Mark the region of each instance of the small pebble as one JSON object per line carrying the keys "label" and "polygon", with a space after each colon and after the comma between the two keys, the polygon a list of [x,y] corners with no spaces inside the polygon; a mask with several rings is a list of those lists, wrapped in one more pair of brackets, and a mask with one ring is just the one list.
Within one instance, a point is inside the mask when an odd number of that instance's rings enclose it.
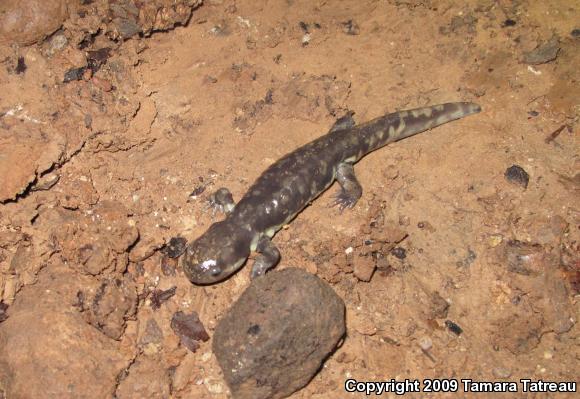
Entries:
{"label": "small pebble", "polygon": [[81,67],[79,68],[72,68],[67,71],[64,76],[63,82],[66,83],[77,80],[77,81],[82,79],[86,68],[85,67]]}
{"label": "small pebble", "polygon": [[203,79],[203,83],[206,84],[214,84],[218,82],[217,78],[214,77],[209,75],[206,75]]}
{"label": "small pebble", "polygon": [[409,226],[410,224],[410,218],[407,216],[400,216],[399,219],[399,225],[404,226]]}
{"label": "small pebble", "polygon": [[501,367],[497,367],[492,370],[494,377],[499,378],[509,378],[511,375],[511,371],[508,369]]}
{"label": "small pebble", "polygon": [[349,35],[357,35],[360,33],[360,29],[357,23],[351,19],[343,23],[342,22],[343,32]]}
{"label": "small pebble", "polygon": [[193,190],[190,194],[189,196],[191,199],[195,199],[205,191],[207,187],[207,183],[204,180],[203,176],[198,176],[199,183]]}
{"label": "small pebble", "polygon": [[209,336],[206,331],[198,316],[194,310],[190,315],[180,311],[174,314],[170,324],[171,328],[180,339],[182,345],[183,345],[193,352],[195,352],[200,346],[198,342],[201,341],[205,342],[209,340]]}
{"label": "small pebble", "polygon": [[159,348],[164,336],[162,331],[157,322],[153,318],[149,318],[146,323],[144,332],[140,339],[140,344],[145,345],[154,344],[152,348],[152,352],[158,352]]}
{"label": "small pebble", "polygon": [[541,245],[517,240],[508,240],[505,249],[506,265],[508,271],[526,276],[542,274],[545,266],[544,255],[544,250]]}
{"label": "small pebble", "polygon": [[22,57],[18,57],[17,64],[15,71],[17,74],[21,74],[25,72],[27,68],[24,57],[20,56]]}
{"label": "small pebble", "polygon": [[185,238],[177,236],[178,237],[172,237],[167,245],[164,250],[168,257],[172,258],[176,258],[180,256],[184,253],[186,246],[187,241]]}
{"label": "small pebble", "polygon": [[91,78],[93,73],[91,69],[90,68],[86,68],[83,73],[82,79],[86,81],[89,81]]}
{"label": "small pebble", "polygon": [[49,173],[45,175],[38,179],[37,184],[30,189],[33,191],[43,191],[48,190],[54,186],[59,180],[61,176],[55,173]]}
{"label": "small pebble", "polygon": [[420,339],[419,344],[420,348],[424,351],[428,351],[432,348],[433,344],[431,339],[428,337],[424,337]]}
{"label": "small pebble", "polygon": [[[89,33],[88,32],[80,42],[79,45],[79,49],[85,49],[90,46],[95,42],[95,37],[91,34]],[[81,16],[81,18],[84,18],[86,16]],[[68,44],[65,41],[64,45]],[[64,47],[65,46],[61,47],[64,48]]]}
{"label": "small pebble", "polygon": [[174,286],[169,289],[165,290],[159,290],[155,289],[152,294],[151,297],[151,307],[154,309],[158,309],[165,302],[175,295],[176,290],[176,286]]}
{"label": "small pebble", "polygon": [[459,267],[468,267],[476,260],[477,256],[477,255],[472,249],[468,249],[467,254],[467,256],[463,259],[457,262],[456,265]]}
{"label": "small pebble", "polygon": [[356,360],[356,355],[352,354],[353,353],[342,352],[336,356],[335,359],[338,363],[342,363],[346,364],[351,363]]}
{"label": "small pebble", "polygon": [[401,260],[405,259],[407,255],[405,249],[401,247],[396,247],[391,250],[391,254],[397,258]]}
{"label": "small pebble", "polygon": [[419,229],[423,229],[431,233],[435,232],[437,230],[427,221],[420,221],[416,224]]}
{"label": "small pebble", "polygon": [[175,276],[178,262],[177,258],[170,258],[167,254],[163,254],[161,261],[161,270],[164,276]]}
{"label": "small pebble", "polygon": [[353,271],[355,277],[359,280],[365,282],[369,282],[373,275],[376,268],[375,261],[369,256],[358,256],[353,259],[354,266]]}
{"label": "small pebble", "polygon": [[102,64],[106,63],[111,54],[112,49],[108,47],[104,47],[97,50],[87,52],[87,57],[93,73],[97,72]]}
{"label": "small pebble", "polygon": [[105,92],[109,92],[113,90],[113,86],[111,82],[108,80],[104,79],[94,76],[92,79],[93,84]]}
{"label": "small pebble", "polygon": [[213,394],[219,394],[223,393],[224,388],[222,384],[219,381],[215,380],[205,379],[204,383],[207,387],[208,391]]}
{"label": "small pebble", "polygon": [[552,38],[552,39],[539,46],[535,49],[531,51],[524,54],[523,60],[526,64],[533,65],[537,65],[546,63],[554,60],[557,58],[560,47],[559,42],[557,38]]}
{"label": "small pebble", "polygon": [[516,25],[516,21],[512,19],[506,19],[503,23],[503,27],[511,27]]}
{"label": "small pebble", "polygon": [[223,35],[225,35],[224,30],[221,26],[217,25],[213,27],[209,30],[209,34],[210,33],[216,36]]}
{"label": "small pebble", "polygon": [[49,45],[47,49],[47,55],[51,56],[55,54],[56,52],[61,50],[68,44],[68,40],[64,34],[60,33],[61,34],[54,34],[50,40]]}
{"label": "small pebble", "polygon": [[490,247],[494,248],[496,247],[503,242],[503,236],[499,234],[494,234],[496,235],[491,235],[488,240],[488,243]]}
{"label": "small pebble", "polygon": [[6,313],[7,308],[8,310],[8,305],[3,302],[0,302],[0,322],[1,322],[5,321],[8,317]]}
{"label": "small pebble", "polygon": [[463,333],[463,329],[458,325],[452,321],[450,320],[446,320],[445,323],[446,327],[453,333],[457,335],[461,335]]}
{"label": "small pebble", "polygon": [[517,165],[513,165],[507,169],[504,174],[505,178],[510,182],[514,184],[518,185],[526,189],[528,185],[529,181],[529,176],[527,172],[521,167]]}

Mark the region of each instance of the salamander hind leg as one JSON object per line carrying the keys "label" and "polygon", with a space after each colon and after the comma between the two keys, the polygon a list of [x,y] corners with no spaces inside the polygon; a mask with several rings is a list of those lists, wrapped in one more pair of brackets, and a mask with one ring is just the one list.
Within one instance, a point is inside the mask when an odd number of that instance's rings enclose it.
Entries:
{"label": "salamander hind leg", "polygon": [[214,214],[217,211],[227,214],[231,212],[234,209],[235,205],[231,192],[226,188],[220,188],[210,196],[208,201],[210,206],[213,210]]}
{"label": "salamander hind leg", "polygon": [[347,111],[347,113],[343,116],[336,120],[329,132],[333,132],[343,130],[350,129],[354,127],[355,126],[355,122],[353,118],[354,112],[352,111]]}
{"label": "salamander hind leg", "polygon": [[341,211],[347,208],[353,208],[362,195],[362,188],[355,175],[353,165],[349,163],[342,163],[337,166],[336,178],[341,188],[339,192],[336,195],[334,200],[331,204],[331,206],[338,206]]}
{"label": "salamander hind leg", "polygon": [[253,265],[251,273],[251,278],[253,279],[264,274],[278,263],[280,259],[280,253],[276,246],[272,242],[267,236],[263,236],[258,243],[256,250],[259,254],[256,258]]}

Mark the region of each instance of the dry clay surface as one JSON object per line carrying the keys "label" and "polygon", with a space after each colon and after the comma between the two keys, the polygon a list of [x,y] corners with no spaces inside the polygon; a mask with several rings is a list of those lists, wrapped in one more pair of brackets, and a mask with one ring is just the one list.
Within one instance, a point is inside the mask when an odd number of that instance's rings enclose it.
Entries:
{"label": "dry clay surface", "polygon": [[[367,156],[354,167],[365,193],[354,209],[341,213],[329,206],[334,186],[273,238],[283,255],[279,268],[300,267],[326,280],[346,303],[347,337],[309,385],[291,398],[338,398],[361,397],[343,392],[344,380],[422,379],[431,377],[510,381],[526,378],[558,381],[575,380],[579,369],[578,329],[580,181],[578,152],[580,9],[573,1],[410,0],[364,1],[185,1],[144,11],[129,7],[130,1],[102,1],[69,2],[38,30],[18,28],[31,35],[8,38],[0,52],[0,397],[116,398],[226,398],[229,394],[210,344],[217,322],[250,283],[248,267],[220,285],[201,287],[191,285],[166,250],[170,238],[180,235],[192,241],[219,217],[206,208],[208,194],[226,185],[238,200],[260,172],[284,154],[328,131],[335,119],[352,110],[358,123],[400,109],[451,101],[475,101],[484,112],[392,145]],[[199,340],[184,345],[177,331],[190,320],[199,321],[204,325]]]}

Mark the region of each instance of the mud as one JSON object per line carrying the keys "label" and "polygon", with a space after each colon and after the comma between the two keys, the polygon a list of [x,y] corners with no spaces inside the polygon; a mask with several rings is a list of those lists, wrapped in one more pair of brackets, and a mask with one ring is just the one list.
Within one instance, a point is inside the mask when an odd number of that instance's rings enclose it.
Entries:
{"label": "mud", "polygon": [[[219,286],[192,287],[176,264],[173,237],[197,238],[218,216],[205,206],[212,191],[227,185],[238,200],[256,177],[279,157],[326,132],[336,119],[352,109],[359,123],[395,110],[457,100],[479,102],[484,112],[392,145],[366,157],[354,167],[365,192],[356,207],[341,214],[330,207],[334,186],[273,239],[283,255],[279,268],[300,267],[328,281],[347,306],[347,338],[310,383],[291,398],[346,398],[344,380],[422,379],[430,377],[514,381],[524,378],[560,381],[573,380],[578,376],[578,295],[580,291],[578,130],[580,78],[579,8],[570,1],[395,1],[285,2],[210,0],[155,3],[156,7],[135,13],[129,2],[102,1],[73,2],[38,21],[35,30],[0,31],[0,396],[13,397],[226,398],[229,394],[210,344],[217,322],[250,283],[247,267]],[[170,325],[175,313],[196,314],[211,339],[195,341],[195,353],[185,347]],[[525,184],[507,180],[505,173],[514,164],[526,172]],[[71,80],[66,73],[82,68]]]}

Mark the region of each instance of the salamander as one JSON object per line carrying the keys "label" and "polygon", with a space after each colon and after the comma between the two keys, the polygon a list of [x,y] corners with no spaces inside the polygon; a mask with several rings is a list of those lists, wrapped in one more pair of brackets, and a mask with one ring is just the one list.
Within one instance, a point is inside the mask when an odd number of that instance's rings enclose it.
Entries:
{"label": "salamander", "polygon": [[302,146],[278,160],[263,172],[236,205],[229,190],[220,188],[212,197],[214,204],[226,212],[225,219],[212,224],[205,233],[187,246],[181,262],[186,275],[193,284],[212,284],[226,279],[242,267],[253,250],[257,252],[251,273],[252,278],[258,277],[277,264],[281,254],[271,240],[277,231],[287,224],[334,182],[338,181],[340,188],[333,202],[340,210],[353,207],[362,195],[362,188],[356,178],[353,165],[367,154],[388,144],[481,111],[480,105],[466,102],[455,102],[395,112],[356,126],[350,113],[336,121],[328,133]]}

